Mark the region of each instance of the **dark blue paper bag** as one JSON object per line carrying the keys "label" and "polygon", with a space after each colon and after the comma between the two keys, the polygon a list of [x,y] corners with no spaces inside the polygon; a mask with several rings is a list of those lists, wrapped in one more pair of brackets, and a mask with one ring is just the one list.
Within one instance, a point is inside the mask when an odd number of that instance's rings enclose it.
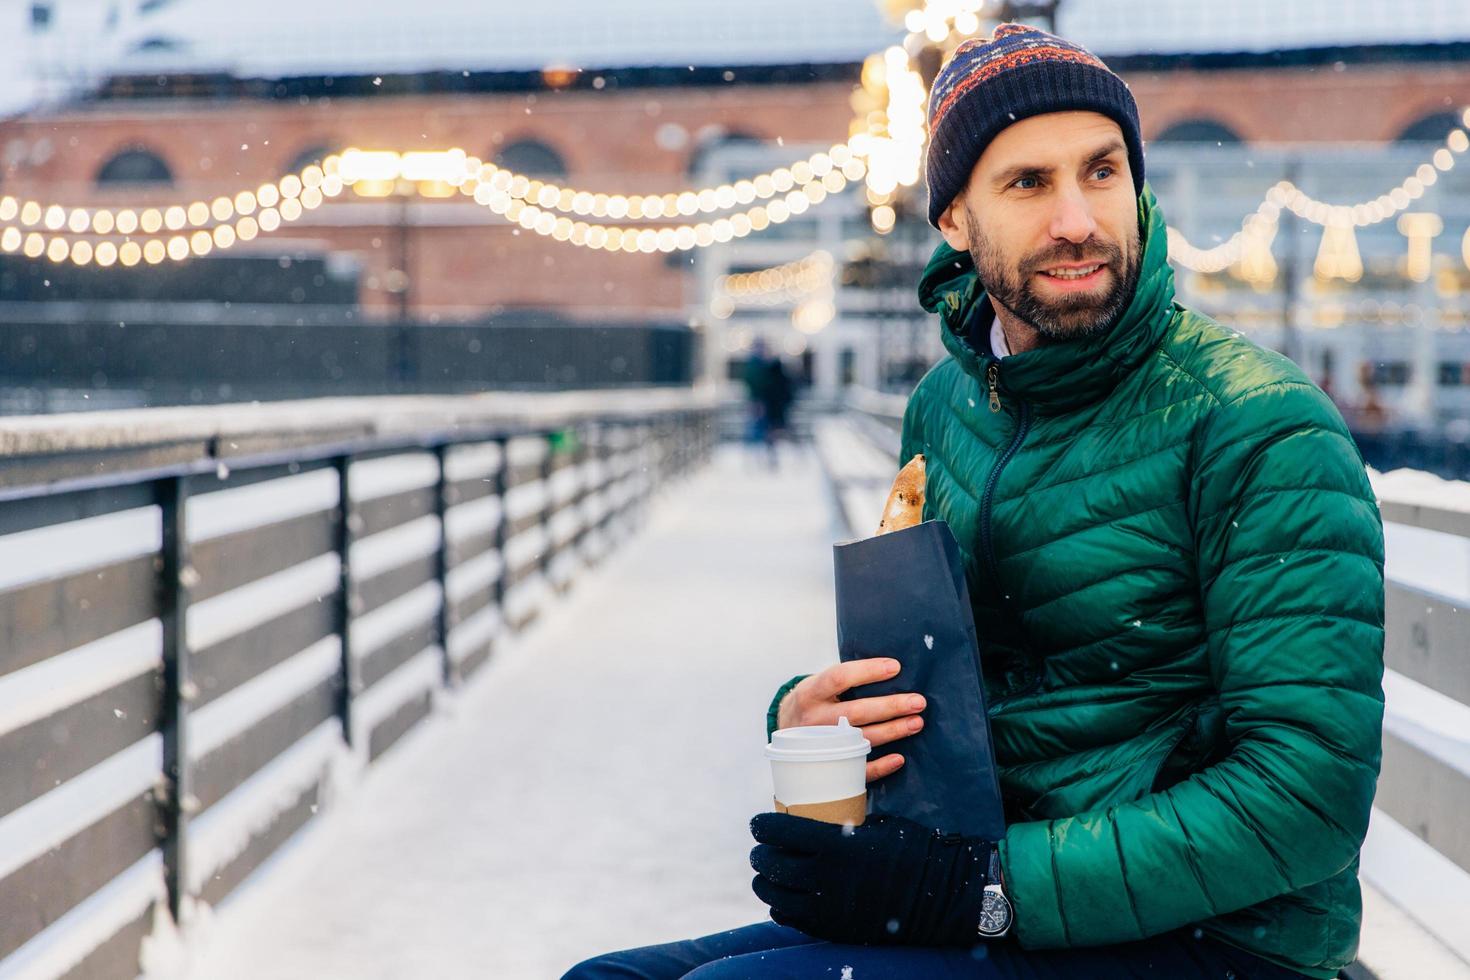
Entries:
{"label": "dark blue paper bag", "polygon": [[834,547],[838,646],[841,660],[889,656],[903,664],[899,674],[890,680],[856,688],[844,694],[844,700],[914,691],[926,697],[925,727],[915,735],[874,750],[874,756],[897,750],[906,758],[902,769],[868,786],[869,812],[901,815],[935,829],[993,840],[1004,838],[1005,823],[980,670],[976,632],[960,555],[951,529],[943,521],[929,521],[910,528]]}

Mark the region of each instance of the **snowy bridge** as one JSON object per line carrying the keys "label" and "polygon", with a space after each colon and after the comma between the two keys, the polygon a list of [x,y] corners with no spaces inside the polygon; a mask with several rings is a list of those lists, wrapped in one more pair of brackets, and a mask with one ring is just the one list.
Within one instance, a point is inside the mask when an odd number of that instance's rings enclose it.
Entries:
{"label": "snowy bridge", "polygon": [[[302,978],[550,977],[594,951],[703,933],[764,917],[748,886],[746,816],[769,804],[769,779],[759,752],[764,705],[775,682],[832,658],[830,542],[871,521],[894,462],[895,402],[867,396],[813,425],[814,447],[783,447],[778,471],[734,447],[714,448],[714,405],[681,392],[356,401],[5,421],[0,432],[10,465],[0,478],[0,628],[8,632],[0,679],[0,977]],[[1376,477],[1390,534],[1389,642],[1383,776],[1363,864],[1365,922],[1361,963],[1382,978],[1470,975],[1470,836],[1470,668],[1470,509],[1452,488],[1415,473]]]}
{"label": "snowy bridge", "polygon": [[499,636],[525,628],[555,593],[626,538],[650,494],[710,453],[711,406],[685,392],[644,392],[325,401],[281,405],[152,410],[6,420],[0,428],[0,627],[6,640],[0,666],[0,977],[135,977],[143,966],[167,976],[174,923],[197,923],[402,737],[485,664]]}

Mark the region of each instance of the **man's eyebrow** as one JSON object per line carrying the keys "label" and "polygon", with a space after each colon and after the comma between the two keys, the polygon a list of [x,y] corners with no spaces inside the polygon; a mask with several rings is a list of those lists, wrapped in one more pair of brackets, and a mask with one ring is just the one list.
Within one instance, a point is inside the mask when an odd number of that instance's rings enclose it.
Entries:
{"label": "man's eyebrow", "polygon": [[1119,140],[1115,140],[1092,153],[1088,158],[1087,163],[1090,164],[1109,156],[1121,153],[1126,153],[1126,148],[1123,142]]}
{"label": "man's eyebrow", "polygon": [[[998,172],[992,179],[997,186],[1005,186],[1018,179],[1025,177],[1044,177],[1052,173],[1055,168],[1038,164],[1019,164]],[[1109,156],[1126,153],[1126,146],[1121,140],[1115,140],[1092,152],[1086,159],[1085,165],[1090,165]]]}
{"label": "man's eyebrow", "polygon": [[1054,168],[1040,165],[1020,164],[1003,170],[993,176],[992,180],[998,186],[1005,186],[1018,179],[1025,177],[1043,177],[1050,174]]}

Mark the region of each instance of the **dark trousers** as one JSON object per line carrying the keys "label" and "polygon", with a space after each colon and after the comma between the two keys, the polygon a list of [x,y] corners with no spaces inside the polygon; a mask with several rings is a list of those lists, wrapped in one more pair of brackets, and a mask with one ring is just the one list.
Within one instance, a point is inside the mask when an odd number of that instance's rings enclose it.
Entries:
{"label": "dark trousers", "polygon": [[589,959],[571,969],[562,980],[750,980],[772,978],[799,980],[874,980],[901,978],[988,980],[1126,980],[1130,978],[1249,980],[1299,980],[1303,975],[1212,939],[1196,938],[1191,927],[1136,942],[1102,947],[1025,951],[1011,939],[977,944],[973,949],[959,948],[842,945],[819,941],[793,929],[766,922],[691,940],[616,952]]}

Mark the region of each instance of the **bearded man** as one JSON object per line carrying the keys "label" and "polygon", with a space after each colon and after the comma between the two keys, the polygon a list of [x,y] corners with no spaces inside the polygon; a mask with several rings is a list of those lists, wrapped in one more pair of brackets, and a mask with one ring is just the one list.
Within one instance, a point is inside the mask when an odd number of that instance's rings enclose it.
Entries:
{"label": "bearded man", "polygon": [[[926,517],[948,521],[965,561],[1008,828],[1002,841],[955,838],[889,815],[850,829],[774,812],[753,820],[755,891],[774,920],[697,940],[608,955],[574,969],[573,977],[814,977],[1005,977],[1331,978],[1355,956],[1361,915],[1357,868],[1381,760],[1383,600],[1381,521],[1360,455],[1333,404],[1292,362],[1175,303],[1163,214],[1147,186],[1136,105],[1125,84],[1084,48],[1020,24],[962,44],[937,77],[929,100],[929,218],[944,237],[918,287],[950,354],[920,381],[905,411],[900,460],[927,455]],[[842,664],[783,685],[772,702],[767,728],[833,723],[844,714],[878,747],[923,729],[922,696],[838,699],[845,691],[896,674],[897,663],[879,658]],[[870,782],[904,764],[891,751],[868,762]]]}

